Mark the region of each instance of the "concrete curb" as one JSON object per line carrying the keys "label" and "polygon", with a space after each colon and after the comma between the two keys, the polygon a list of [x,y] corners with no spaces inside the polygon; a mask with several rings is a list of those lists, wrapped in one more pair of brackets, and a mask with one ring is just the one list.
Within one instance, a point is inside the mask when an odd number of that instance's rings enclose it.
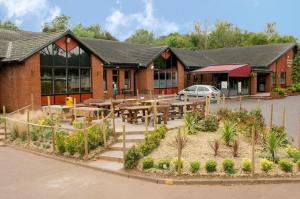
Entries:
{"label": "concrete curb", "polygon": [[300,183],[300,176],[294,177],[275,177],[265,178],[261,177],[249,178],[216,178],[218,177],[211,178],[207,178],[203,177],[202,179],[186,179],[164,178],[154,177],[130,173],[125,171],[114,171],[102,168],[95,167],[87,164],[82,161],[78,161],[64,158],[49,154],[46,154],[39,152],[27,149],[20,147],[10,145],[6,145],[6,146],[16,150],[26,152],[43,157],[52,159],[71,164],[78,166],[80,166],[98,171],[104,172],[129,178],[141,180],[145,181],[159,184],[174,185],[229,185],[243,185],[266,184],[271,184],[294,183]]}

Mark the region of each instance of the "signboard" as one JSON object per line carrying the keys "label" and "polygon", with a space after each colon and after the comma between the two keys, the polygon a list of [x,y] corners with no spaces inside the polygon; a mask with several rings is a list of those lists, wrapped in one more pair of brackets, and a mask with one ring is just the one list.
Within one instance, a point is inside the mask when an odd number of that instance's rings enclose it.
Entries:
{"label": "signboard", "polygon": [[221,81],[221,89],[227,89],[228,85],[227,86],[227,81]]}
{"label": "signboard", "polygon": [[290,67],[292,66],[293,62],[293,60],[291,59],[287,59],[287,66]]}

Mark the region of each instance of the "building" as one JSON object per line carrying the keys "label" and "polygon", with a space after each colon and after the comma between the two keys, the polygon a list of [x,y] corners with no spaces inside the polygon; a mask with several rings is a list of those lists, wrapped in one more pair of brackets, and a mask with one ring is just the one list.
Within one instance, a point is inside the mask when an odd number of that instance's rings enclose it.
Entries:
{"label": "building", "polygon": [[[278,44],[239,48],[233,48],[199,51],[171,48],[167,46],[159,46],[132,44],[120,42],[83,38],[78,38],[70,31],[59,33],[41,33],[6,30],[0,29],[0,106],[5,105],[9,111],[28,105],[31,101],[31,93],[34,97],[36,107],[47,104],[47,96],[50,96],[52,104],[62,104],[67,96],[75,97],[78,102],[91,98],[101,98],[120,97],[136,95],[137,90],[140,93],[163,93],[168,94],[175,93],[189,85],[197,83],[212,84],[223,88],[229,76],[228,88],[241,87],[244,93],[230,91],[232,95],[262,92],[269,92],[275,86],[287,87],[291,85],[291,65],[296,49],[296,44]],[[241,78],[236,70],[237,65],[243,68],[241,70],[245,72],[245,68],[251,68]],[[220,70],[221,67],[235,69],[228,71]],[[210,68],[216,68],[212,71],[196,71]],[[233,73],[237,76],[228,75]]]}

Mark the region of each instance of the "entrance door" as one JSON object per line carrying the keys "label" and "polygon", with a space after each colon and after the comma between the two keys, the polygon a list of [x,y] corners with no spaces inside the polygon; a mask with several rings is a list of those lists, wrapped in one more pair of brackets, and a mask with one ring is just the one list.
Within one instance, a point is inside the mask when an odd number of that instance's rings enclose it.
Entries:
{"label": "entrance door", "polygon": [[257,91],[260,92],[265,92],[266,90],[266,75],[264,75],[258,74],[257,79]]}
{"label": "entrance door", "polygon": [[113,89],[112,87],[113,93],[114,96],[119,95],[120,90],[119,87],[119,70],[113,70],[112,72],[112,76],[113,84],[112,82]]}

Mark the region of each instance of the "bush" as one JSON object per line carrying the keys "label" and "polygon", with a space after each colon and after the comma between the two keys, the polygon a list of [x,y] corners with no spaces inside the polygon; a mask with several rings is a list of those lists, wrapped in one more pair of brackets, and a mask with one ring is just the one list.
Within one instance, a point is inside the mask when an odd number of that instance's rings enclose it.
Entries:
{"label": "bush", "polygon": [[83,132],[74,132],[65,137],[65,148],[67,152],[69,152],[70,155],[74,155],[77,151],[80,155],[84,155],[84,136]]}
{"label": "bush", "polygon": [[219,122],[216,116],[210,115],[206,117],[201,121],[200,126],[200,130],[206,132],[214,132],[218,129],[219,123]]}
{"label": "bush", "polygon": [[231,175],[235,173],[235,165],[233,160],[225,159],[227,160],[224,160],[222,164],[223,166],[223,168],[226,174],[227,173],[229,175]]}
{"label": "bush", "polygon": [[273,169],[273,163],[270,161],[266,159],[262,159],[260,162],[261,170],[267,173]]}
{"label": "bush", "polygon": [[194,115],[195,114],[190,113],[186,113],[188,114],[185,114],[184,119],[186,130],[189,135],[192,135],[198,133],[199,127],[197,119]]}
{"label": "bush", "polygon": [[267,138],[266,147],[267,150],[271,156],[272,160],[275,161],[276,161],[277,157],[277,151],[278,151],[280,147],[286,146],[287,142],[287,138],[285,133],[277,128],[278,127],[273,127]]}
{"label": "bush", "polygon": [[125,165],[124,165],[126,169],[131,169],[137,166],[139,160],[142,156],[142,155],[139,149],[134,146],[133,147],[129,149],[125,156]]}
{"label": "bush", "polygon": [[182,169],[183,168],[183,164],[184,164],[182,159],[179,163],[179,160],[178,159],[174,159],[172,162],[173,166],[174,164],[175,171],[178,171],[179,167]]}
{"label": "bush", "polygon": [[200,162],[198,161],[192,161],[194,162],[190,162],[190,171],[193,173],[197,173],[199,171],[200,167]]}
{"label": "bush", "polygon": [[300,82],[299,82],[295,84],[293,84],[292,89],[293,92],[300,92]]}
{"label": "bush", "polygon": [[277,87],[273,89],[273,91],[279,93],[280,96],[284,96],[285,94],[285,89],[278,87]]}
{"label": "bush", "polygon": [[162,170],[168,170],[170,167],[170,162],[172,162],[168,159],[161,159],[158,163],[158,168]]}
{"label": "bush", "polygon": [[252,170],[252,163],[250,159],[243,159],[242,162],[242,170],[245,172],[251,172]]}
{"label": "bush", "polygon": [[138,163],[139,159],[143,156],[149,155],[153,150],[159,146],[161,139],[165,138],[165,137],[167,130],[166,126],[165,125],[161,125],[158,129],[146,135],[145,142],[144,142],[140,144],[136,147],[135,146],[130,149],[127,153],[125,157],[125,168],[127,169],[131,169],[135,167]]}
{"label": "bush", "polygon": [[300,160],[297,160],[296,164],[299,171],[300,171]]}
{"label": "bush", "polygon": [[215,160],[208,160],[205,165],[205,168],[208,173],[212,173],[216,171],[217,163]]}
{"label": "bush", "polygon": [[154,161],[152,157],[148,157],[144,159],[143,162],[143,169],[148,169],[153,168],[154,165]]}
{"label": "bush", "polygon": [[286,149],[288,156],[293,159],[294,162],[297,162],[300,158],[300,152],[297,148],[293,147],[290,145],[288,145]]}
{"label": "bush", "polygon": [[230,121],[225,121],[224,124],[223,129],[223,133],[222,137],[224,141],[227,146],[231,146],[230,145],[233,139],[236,134],[236,123],[234,123]]}
{"label": "bush", "polygon": [[291,161],[287,160],[280,160],[279,162],[279,166],[282,171],[287,172],[292,172],[293,170],[293,163]]}
{"label": "bush", "polygon": [[66,152],[65,145],[65,136],[62,134],[64,133],[56,132],[55,142],[57,150],[58,150],[60,154],[62,154]]}

